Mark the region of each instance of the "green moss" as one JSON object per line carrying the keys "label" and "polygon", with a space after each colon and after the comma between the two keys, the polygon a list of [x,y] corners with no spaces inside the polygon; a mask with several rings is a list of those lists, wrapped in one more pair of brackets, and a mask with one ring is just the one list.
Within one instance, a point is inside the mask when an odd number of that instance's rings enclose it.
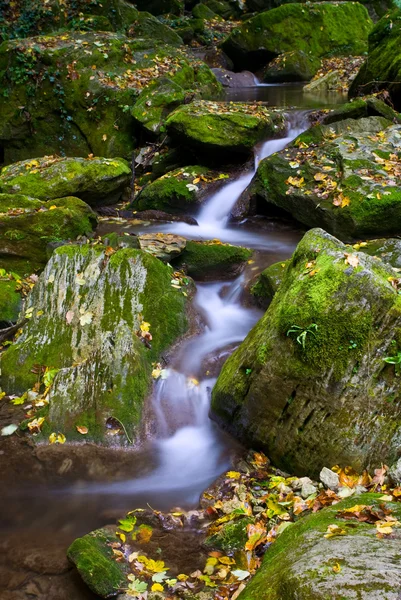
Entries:
{"label": "green moss", "polygon": [[[399,541],[377,540],[375,526],[355,520],[337,519],[337,513],[358,504],[372,506],[373,510],[377,510],[381,503],[380,494],[366,493],[346,499],[337,504],[301,519],[287,528],[265,554],[262,565],[240,596],[241,600],[261,600],[267,597],[271,600],[295,599],[304,600],[325,600],[331,598],[341,599],[357,595],[361,598],[366,599],[377,595],[386,600],[390,600],[393,593],[393,586],[387,586],[387,576],[380,570],[383,564],[394,564],[393,576],[399,577],[396,557],[400,553]],[[347,535],[324,539],[328,526],[334,524],[343,528]],[[388,506],[396,517],[400,514],[399,504],[392,503]],[[332,569],[336,564],[340,564],[341,576]],[[364,553],[360,554],[360,547],[364,547]]]}
{"label": "green moss", "polygon": [[70,561],[73,562],[83,580],[94,593],[105,598],[113,596],[127,586],[127,567],[125,562],[116,562],[111,545],[120,541],[118,537],[109,529],[99,529],[75,540],[68,549],[67,554]]}
{"label": "green moss", "polygon": [[320,67],[321,63],[320,59],[303,51],[293,50],[282,54],[268,64],[263,73],[263,81],[267,83],[274,83],[300,81],[309,81],[316,74]]}
{"label": "green moss", "polygon": [[183,268],[191,277],[198,278],[204,278],[213,277],[217,275],[225,277],[232,277],[238,273],[244,264],[252,256],[252,250],[246,248],[219,243],[207,242],[188,241],[185,249],[181,255],[172,261],[175,268]]}
{"label": "green moss", "polygon": [[219,532],[206,538],[205,543],[208,546],[215,549],[221,550],[225,553],[231,553],[237,550],[243,550],[244,546],[248,539],[247,530],[248,524],[252,523],[254,519],[245,517],[236,521],[225,523]]}
{"label": "green moss", "polygon": [[270,111],[259,105],[249,105],[237,103],[221,103],[198,101],[179,108],[168,117],[166,124],[168,132],[175,140],[191,147],[212,151],[225,150],[231,152],[245,153],[250,151],[257,142],[264,138],[277,135],[284,130],[284,121],[283,114],[278,111]]}
{"label": "green moss", "polygon": [[[233,433],[249,444],[262,447],[280,467],[290,471],[317,475],[321,467],[328,464],[350,464],[359,469],[368,465],[376,465],[381,460],[392,462],[396,454],[395,434],[400,422],[398,407],[385,401],[390,392],[400,395],[398,381],[384,370],[383,356],[388,355],[388,347],[401,318],[401,299],[389,282],[391,268],[344,245],[321,230],[311,230],[301,240],[285,273],[284,278],[267,311],[242,344],[225,363],[212,394],[212,410],[217,419]],[[358,264],[352,267],[346,260],[347,253],[354,255]]]}
{"label": "green moss", "polygon": [[[19,286],[17,282],[18,277],[6,277],[0,276],[0,328],[17,322],[19,313],[22,305],[22,298],[20,294],[17,290]],[[2,264],[1,259],[0,264]]]}
{"label": "green moss", "polygon": [[223,43],[222,48],[234,62],[237,68],[253,68],[268,61],[285,52],[296,50],[318,57],[333,55],[359,55],[367,50],[367,38],[373,24],[368,15],[366,8],[355,2],[337,3],[324,2],[307,5],[294,3],[286,4],[255,16],[233,31]]}
{"label": "green moss", "polygon": [[361,68],[358,74],[352,83],[349,93],[350,97],[375,92],[382,89],[388,89],[396,109],[401,111],[401,77],[400,46],[399,42],[401,29],[401,9],[397,8],[383,17],[375,26],[369,36],[369,48],[367,60]]}
{"label": "green moss", "polygon": [[[97,222],[96,216],[87,204],[77,198],[71,197],[56,199],[46,202],[18,194],[0,194],[0,255],[16,258],[25,258],[32,262],[43,264],[47,261],[47,245],[52,242],[58,242],[68,240],[75,240],[78,236],[90,233]],[[28,265],[22,270],[27,271]]]}
{"label": "green moss", "polygon": [[250,290],[251,293],[262,307],[267,308],[283,279],[285,271],[288,266],[290,261],[289,260],[278,263],[275,263],[266,268],[258,277],[254,284],[252,286]]}
{"label": "green moss", "polygon": [[[171,268],[146,253],[130,248],[120,249],[107,258],[104,246],[70,245],[57,248],[29,299],[29,307],[33,307],[32,317],[19,338],[2,356],[2,385],[11,393],[20,393],[34,386],[37,376],[31,369],[37,364],[58,369],[49,397],[50,408],[43,431],[63,431],[69,440],[81,439],[75,426],[86,425],[89,430],[87,439],[112,443],[126,443],[137,435],[144,401],[150,389],[152,365],[186,328],[185,298],[181,292],[171,287]],[[125,428],[119,437],[107,435],[107,420],[110,416],[118,419]],[[142,343],[137,335],[142,321],[149,323],[152,337],[151,344]],[[71,315],[69,323],[65,317]]]}

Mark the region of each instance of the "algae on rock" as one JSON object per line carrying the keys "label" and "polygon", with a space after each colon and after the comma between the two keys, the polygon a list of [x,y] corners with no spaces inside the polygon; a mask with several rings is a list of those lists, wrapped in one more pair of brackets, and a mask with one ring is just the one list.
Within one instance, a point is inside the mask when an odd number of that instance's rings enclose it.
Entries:
{"label": "algae on rock", "polygon": [[192,277],[196,279],[205,279],[217,277],[230,278],[239,274],[246,262],[252,255],[252,250],[242,247],[226,244],[216,241],[188,241],[185,248],[178,258],[172,260],[172,264],[176,268],[182,269]]}
{"label": "algae on rock", "polygon": [[394,351],[401,325],[401,299],[391,282],[396,272],[381,262],[351,249],[320,229],[315,229],[308,232],[300,242],[285,273],[284,279],[265,314],[223,367],[212,394],[212,414],[229,431],[248,444],[265,449],[275,464],[284,469],[314,476],[327,464],[351,465],[357,468],[378,466],[383,462],[391,463],[396,458],[401,438],[400,384],[392,369],[387,367],[383,359]]}
{"label": "algae on rock", "polygon": [[[26,310],[31,311],[32,317],[24,328],[22,334],[2,356],[2,387],[9,393],[21,394],[34,386],[38,376],[31,370],[35,364],[58,370],[49,393],[49,412],[42,432],[61,431],[70,439],[80,438],[75,426],[88,427],[87,439],[126,443],[125,434],[130,441],[137,436],[144,401],[150,387],[152,363],[160,359],[160,354],[186,330],[185,298],[181,291],[171,287],[171,268],[149,254],[135,249],[122,249],[110,254],[104,246],[72,245],[59,247],[53,254],[26,304]],[[106,422],[110,417],[118,420],[124,428],[121,438],[108,436]],[[152,334],[151,344],[144,344],[141,335],[141,323]]]}

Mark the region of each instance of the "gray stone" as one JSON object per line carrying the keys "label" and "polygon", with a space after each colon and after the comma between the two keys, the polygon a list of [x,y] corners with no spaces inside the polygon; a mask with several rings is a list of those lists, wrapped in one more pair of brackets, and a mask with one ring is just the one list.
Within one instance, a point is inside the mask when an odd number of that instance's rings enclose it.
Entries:
{"label": "gray stone", "polygon": [[334,491],[337,491],[339,486],[339,478],[338,474],[324,466],[320,473],[320,481],[328,488]]}
{"label": "gray stone", "polygon": [[[304,481],[302,485],[301,492],[301,497],[305,499],[314,494],[317,492],[317,488],[313,485],[311,481],[310,480],[308,481]],[[307,479],[309,478],[304,478]]]}
{"label": "gray stone", "polygon": [[401,484],[401,457],[396,463],[391,466],[388,472],[388,475],[393,484],[393,485],[400,486]]}

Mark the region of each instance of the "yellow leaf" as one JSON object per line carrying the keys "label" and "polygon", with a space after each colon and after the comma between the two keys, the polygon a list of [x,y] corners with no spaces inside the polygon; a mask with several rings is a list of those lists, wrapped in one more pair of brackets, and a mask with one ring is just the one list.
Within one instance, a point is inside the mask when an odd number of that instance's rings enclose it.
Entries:
{"label": "yellow leaf", "polygon": [[359,257],[356,255],[355,255],[348,253],[344,253],[345,259],[345,263],[348,264],[353,267],[357,267],[359,263]]}
{"label": "yellow leaf", "polygon": [[177,577],[178,580],[180,581],[184,581],[188,580],[189,576],[185,574],[179,574]]}
{"label": "yellow leaf", "polygon": [[317,181],[323,181],[327,178],[327,174],[323,173],[317,173],[314,175],[314,179]]}
{"label": "yellow leaf", "polygon": [[49,210],[53,210],[59,208],[55,205],[51,205],[53,206],[50,206]]}
{"label": "yellow leaf", "polygon": [[66,442],[66,438],[64,434],[60,433],[59,433],[57,437],[57,442],[61,444],[64,444]]}
{"label": "yellow leaf", "polygon": [[51,433],[48,439],[50,444],[54,444],[56,442],[57,438],[57,434],[54,432],[52,433]]}
{"label": "yellow leaf", "polygon": [[160,591],[160,592],[164,590],[164,587],[159,583],[154,583],[151,588],[151,591],[155,592]]}
{"label": "yellow leaf", "polygon": [[332,570],[333,572],[338,573],[341,571],[341,566],[337,561],[337,564],[336,562],[334,566],[333,564]]}
{"label": "yellow leaf", "polygon": [[304,186],[304,177],[298,178],[290,176],[286,181],[285,183],[289,185],[291,185],[295,187],[300,188]]}
{"label": "yellow leaf", "polygon": [[150,323],[143,321],[140,326],[140,330],[144,332],[148,332],[150,328]]}
{"label": "yellow leaf", "polygon": [[76,428],[79,433],[83,435],[87,434],[88,432],[88,428],[85,426],[78,426],[77,424]]}
{"label": "yellow leaf", "polygon": [[226,476],[232,479],[239,479],[241,475],[240,472],[230,471],[226,473]]}
{"label": "yellow leaf", "polygon": [[107,140],[107,136],[105,133],[102,137],[102,141],[106,141]]}
{"label": "yellow leaf", "polygon": [[226,565],[234,564],[235,562],[235,560],[227,556],[222,556],[224,557],[219,557],[219,562]]}
{"label": "yellow leaf", "polygon": [[323,536],[326,538],[330,538],[347,534],[346,530],[345,530],[334,524],[332,524],[328,526],[326,534]]}
{"label": "yellow leaf", "polygon": [[393,529],[389,523],[385,521],[378,521],[377,523],[376,521],[376,526],[378,533],[384,534],[387,535],[392,533],[393,531]]}
{"label": "yellow leaf", "polygon": [[117,537],[119,537],[122,543],[125,543],[126,539],[126,535],[124,533],[117,531],[115,533]]}
{"label": "yellow leaf", "polygon": [[193,181],[193,182],[191,183],[196,184],[200,182],[200,177],[196,177]]}

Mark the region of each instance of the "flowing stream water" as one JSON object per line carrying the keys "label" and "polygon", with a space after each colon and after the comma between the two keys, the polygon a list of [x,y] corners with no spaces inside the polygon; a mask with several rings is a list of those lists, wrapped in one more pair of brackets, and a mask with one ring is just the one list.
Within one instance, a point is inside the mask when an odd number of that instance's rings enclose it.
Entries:
{"label": "flowing stream water", "polygon": [[[266,141],[255,148],[254,168],[224,185],[204,203],[197,217],[198,226],[183,223],[153,224],[145,228],[131,227],[132,231],[159,231],[179,234],[191,239],[217,239],[237,245],[255,248],[255,265],[248,265],[244,273],[232,282],[222,281],[198,283],[194,303],[203,323],[200,333],[182,343],[169,363],[166,377],[156,382],[150,408],[152,434],[147,442],[132,455],[132,475],[122,481],[90,483],[81,480],[72,485],[42,490],[24,489],[22,482],[11,489],[0,515],[0,532],[4,540],[13,533],[18,535],[18,544],[32,545],[32,537],[40,553],[57,534],[58,551],[64,556],[66,547],[75,538],[120,516],[127,510],[149,503],[153,508],[166,509],[177,506],[190,508],[196,506],[200,493],[230,465],[232,455],[241,451],[239,445],[216,426],[209,418],[210,394],[223,361],[243,339],[261,316],[261,311],[242,302],[244,284],[260,269],[290,256],[302,234],[297,228],[266,221],[255,228],[245,223],[229,225],[230,211],[251,180],[260,160],[282,149],[307,127],[304,111],[289,112],[289,126],[285,137]],[[83,598],[92,597],[85,590]],[[269,86],[255,89],[269,90]]]}

